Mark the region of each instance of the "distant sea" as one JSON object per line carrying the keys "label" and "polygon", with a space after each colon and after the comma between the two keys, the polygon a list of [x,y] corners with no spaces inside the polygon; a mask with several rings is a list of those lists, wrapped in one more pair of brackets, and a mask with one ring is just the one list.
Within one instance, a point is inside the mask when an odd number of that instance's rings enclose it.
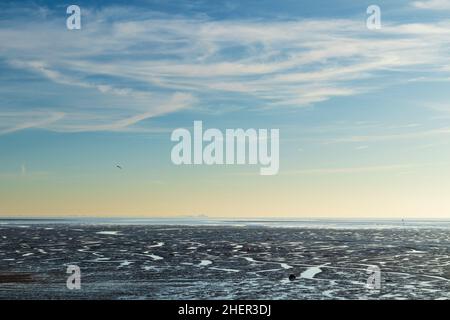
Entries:
{"label": "distant sea", "polygon": [[381,219],[222,219],[206,218],[183,217],[179,218],[0,218],[0,225],[56,224],[71,224],[136,225],[171,225],[194,226],[223,226],[246,227],[270,227],[293,228],[322,228],[345,229],[374,229],[403,228],[435,228],[450,229],[450,219]]}

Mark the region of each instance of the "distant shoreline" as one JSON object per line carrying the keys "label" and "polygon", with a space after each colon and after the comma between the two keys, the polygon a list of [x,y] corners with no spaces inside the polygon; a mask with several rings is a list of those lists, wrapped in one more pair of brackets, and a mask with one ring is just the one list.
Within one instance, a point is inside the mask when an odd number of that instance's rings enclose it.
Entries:
{"label": "distant shoreline", "polygon": [[74,218],[18,218],[8,217],[6,218],[0,218],[0,225],[47,224],[88,224],[97,225],[101,224],[108,225],[167,225],[198,226],[223,226],[246,227],[269,227],[292,228],[322,228],[345,229],[376,229],[395,228],[399,229],[410,228],[431,228],[450,229],[450,220],[440,219],[407,219],[403,220],[399,219],[259,219],[223,219],[190,217],[170,218]]}

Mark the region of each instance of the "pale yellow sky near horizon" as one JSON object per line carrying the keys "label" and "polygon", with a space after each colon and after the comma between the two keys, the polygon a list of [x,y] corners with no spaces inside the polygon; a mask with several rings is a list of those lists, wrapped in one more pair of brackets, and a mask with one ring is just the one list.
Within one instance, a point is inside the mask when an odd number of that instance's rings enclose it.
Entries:
{"label": "pale yellow sky near horizon", "polygon": [[43,216],[54,217],[82,216],[87,217],[167,217],[205,215],[212,217],[249,218],[265,217],[310,218],[390,218],[394,219],[411,218],[450,218],[450,182],[441,171],[428,168],[426,172],[415,171],[411,172],[398,169],[375,172],[312,173],[284,174],[269,177],[253,174],[236,180],[233,174],[200,174],[195,181],[186,178],[157,181],[109,176],[94,182],[81,179],[71,184],[63,183],[56,177],[43,177],[26,179],[22,177],[9,178],[11,189],[2,186],[0,196],[0,217],[24,216],[35,217]]}

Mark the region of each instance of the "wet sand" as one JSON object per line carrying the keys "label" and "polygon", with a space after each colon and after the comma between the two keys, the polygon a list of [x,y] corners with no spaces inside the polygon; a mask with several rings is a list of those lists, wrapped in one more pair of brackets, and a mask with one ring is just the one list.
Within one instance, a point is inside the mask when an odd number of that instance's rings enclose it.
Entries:
{"label": "wet sand", "polygon": [[[0,225],[0,299],[450,299],[450,229],[334,229],[213,226],[181,226],[129,225],[26,224],[20,225]],[[78,265],[81,269],[81,290],[70,290],[66,288],[67,265]],[[369,266],[378,266],[381,271],[381,290],[371,290],[366,286]],[[295,275],[295,281],[289,281],[289,275]]]}

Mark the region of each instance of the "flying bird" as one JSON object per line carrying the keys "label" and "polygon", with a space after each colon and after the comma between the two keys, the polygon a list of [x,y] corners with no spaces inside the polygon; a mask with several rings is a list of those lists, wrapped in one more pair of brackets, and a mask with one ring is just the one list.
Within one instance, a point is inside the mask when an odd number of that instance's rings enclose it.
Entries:
{"label": "flying bird", "polygon": [[121,170],[122,170],[122,167],[120,165],[116,165],[117,168]]}

